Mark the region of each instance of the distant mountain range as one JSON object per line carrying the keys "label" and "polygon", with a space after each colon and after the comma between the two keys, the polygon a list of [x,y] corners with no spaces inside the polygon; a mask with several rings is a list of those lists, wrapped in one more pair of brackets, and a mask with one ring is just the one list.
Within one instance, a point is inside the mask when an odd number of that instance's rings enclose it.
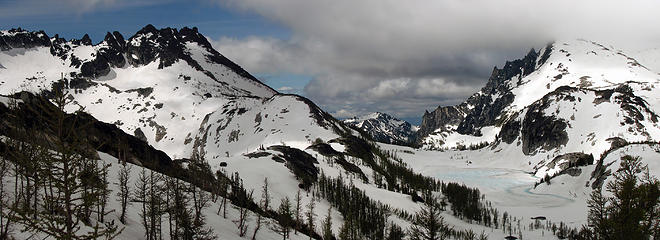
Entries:
{"label": "distant mountain range", "polygon": [[402,145],[409,145],[414,144],[416,132],[419,128],[403,120],[400,120],[384,113],[374,112],[374,113],[363,115],[364,116],[350,118],[343,120],[343,122],[360,130],[370,135],[372,139],[379,142]]}

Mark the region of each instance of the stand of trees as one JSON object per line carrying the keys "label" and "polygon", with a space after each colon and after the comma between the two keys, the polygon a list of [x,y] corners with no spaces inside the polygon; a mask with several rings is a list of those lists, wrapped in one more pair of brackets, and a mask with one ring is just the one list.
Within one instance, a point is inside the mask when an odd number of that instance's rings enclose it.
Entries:
{"label": "stand of trees", "polygon": [[[31,142],[8,139],[2,159],[5,170],[0,173],[6,174],[7,160],[11,160],[13,165],[14,187],[14,196],[12,201],[8,202],[6,196],[2,196],[3,209],[8,207],[9,214],[3,213],[4,223],[2,236],[7,237],[12,223],[20,223],[24,228],[20,230],[42,235],[51,236],[57,239],[93,239],[102,238],[111,239],[117,236],[121,231],[115,224],[104,219],[110,212],[106,208],[110,192],[107,179],[108,166],[90,157],[82,139],[78,134],[86,128],[77,124],[77,115],[69,115],[64,112],[64,107],[72,101],[65,92],[56,91],[52,100],[59,111],[53,113],[54,118],[44,118],[41,114],[49,108],[29,109],[37,116],[13,116],[16,126],[27,126],[15,130],[17,135],[23,134],[23,139],[35,140]],[[35,137],[40,124],[46,122],[54,128],[47,130],[53,135],[48,137],[48,144],[37,144]],[[32,121],[31,125],[21,121]]]}
{"label": "stand of trees", "polygon": [[345,182],[343,178],[330,178],[322,172],[316,185],[316,192],[320,197],[329,201],[331,205],[343,215],[345,223],[340,232],[340,239],[360,239],[364,238],[373,239],[385,239],[387,223],[387,218],[390,214],[390,207],[368,197],[365,192],[350,184]]}
{"label": "stand of trees", "polygon": [[660,239],[660,182],[654,177],[650,176],[647,166],[643,165],[640,158],[627,155],[622,157],[620,168],[612,175],[613,179],[607,184],[606,189],[613,196],[607,197],[603,195],[601,189],[594,190],[588,203],[589,207],[589,223],[591,227],[583,229],[580,234],[584,236],[589,236],[595,239]]}
{"label": "stand of trees", "polygon": [[[562,222],[558,224],[547,222],[547,226],[541,228],[552,230],[552,234],[560,239],[583,240],[622,239],[660,239],[660,183],[657,178],[650,175],[647,166],[642,164],[640,157],[626,155],[621,158],[621,165],[612,175],[612,180],[606,186],[606,191],[610,194],[604,194],[600,188],[593,191],[587,203],[589,208],[588,217],[588,225],[580,228],[571,228]],[[536,228],[540,227],[535,224],[529,226]]]}

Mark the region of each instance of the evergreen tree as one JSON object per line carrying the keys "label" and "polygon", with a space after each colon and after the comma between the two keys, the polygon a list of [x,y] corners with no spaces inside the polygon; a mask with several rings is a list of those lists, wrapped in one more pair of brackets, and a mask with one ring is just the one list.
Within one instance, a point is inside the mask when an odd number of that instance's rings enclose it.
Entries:
{"label": "evergreen tree", "polygon": [[316,200],[313,194],[312,197],[310,201],[307,205],[307,211],[305,212],[305,216],[307,223],[309,231],[309,239],[311,240],[313,235],[315,231],[315,217],[316,219],[315,207],[316,203],[315,202]]}
{"label": "evergreen tree", "polygon": [[[269,211],[270,199],[270,194],[268,188],[268,180],[266,177],[264,180],[264,184],[262,187],[262,195],[260,203],[260,206],[264,213],[265,214]],[[263,217],[262,214],[257,214],[256,225],[253,233],[252,240],[255,240],[258,232],[260,229],[263,221]]]}
{"label": "evergreen tree", "polygon": [[441,208],[437,202],[437,198],[430,196],[428,196],[421,210],[415,215],[411,226],[408,232],[412,240],[435,240],[448,239],[452,229],[444,222],[444,219],[441,215]]}
{"label": "evergreen tree", "polygon": [[148,187],[149,181],[146,168],[142,168],[135,183],[135,188],[134,197],[132,201],[135,202],[140,203],[141,206],[139,214],[141,221],[140,221],[143,226],[145,230],[145,238],[149,240],[153,238],[150,235],[149,227],[148,214]]}
{"label": "evergreen tree", "polygon": [[329,240],[334,239],[334,236],[332,230],[332,218],[331,213],[332,209],[331,206],[328,210],[327,214],[325,218],[322,222],[322,236],[323,240]]}
{"label": "evergreen tree", "polygon": [[117,200],[120,204],[121,209],[120,210],[121,214],[119,219],[122,224],[126,224],[126,216],[127,208],[130,204],[130,188],[128,184],[130,180],[130,175],[132,166],[125,163],[120,167],[118,174],[118,183],[117,183],[119,190],[116,195],[117,196]]}
{"label": "evergreen tree", "polygon": [[386,239],[389,240],[397,240],[404,239],[405,235],[405,233],[402,228],[392,223],[389,227],[388,234]]}
{"label": "evergreen tree", "polygon": [[611,229],[609,225],[608,219],[607,206],[607,198],[602,195],[602,190],[599,188],[592,191],[590,195],[590,199],[587,201],[589,209],[588,214],[588,221],[592,227],[595,234],[599,236],[609,236]]}
{"label": "evergreen tree", "polygon": [[6,190],[6,185],[4,179],[9,176],[9,173],[11,169],[9,161],[6,160],[6,156],[4,152],[0,152],[0,216],[0,239],[9,239],[9,235],[13,229],[14,224],[13,220],[15,212],[6,208],[13,205],[17,201],[12,201],[10,194]]}
{"label": "evergreen tree", "polygon": [[[97,165],[97,160],[91,159],[84,154],[90,152],[82,147],[85,146],[84,140],[77,134],[84,131],[84,126],[80,126],[77,120],[78,114],[69,115],[64,112],[64,108],[72,101],[67,94],[56,88],[53,101],[59,111],[54,112],[55,117],[50,119],[38,117],[38,121],[43,121],[54,127],[53,131],[54,135],[50,151],[45,151],[41,157],[35,159],[44,171],[39,171],[41,184],[43,188],[43,194],[41,200],[41,205],[36,205],[34,211],[23,211],[19,208],[13,208],[17,215],[15,220],[25,226],[24,231],[45,234],[54,238],[67,240],[74,239],[90,239],[105,238],[110,239],[116,237],[120,231],[112,224],[99,221],[88,222],[89,209],[95,208],[103,201],[99,201],[99,193],[103,194],[103,187],[98,184],[92,184],[89,180],[95,177],[100,177],[103,173],[97,168],[91,171],[88,167]],[[79,231],[85,220],[94,231]],[[36,111],[46,111],[46,107],[42,105],[41,109],[32,109]],[[109,213],[103,212],[99,215],[105,215]]]}
{"label": "evergreen tree", "polygon": [[[248,228],[248,222],[250,218],[250,213],[251,213],[247,207],[250,202],[252,202],[253,190],[248,194],[239,194],[240,198],[237,200],[237,204],[233,207],[239,211],[239,218],[233,221],[236,225],[238,229],[240,238],[246,235]],[[242,183],[240,189],[243,189]]]}
{"label": "evergreen tree", "polygon": [[277,211],[278,215],[278,224],[270,228],[283,237],[283,240],[287,239],[289,236],[291,228],[293,224],[293,213],[291,204],[289,199],[290,198],[286,197],[281,200],[280,204]]}
{"label": "evergreen tree", "polygon": [[[217,238],[212,228],[206,226],[206,219],[203,213],[205,209],[209,206],[211,199],[209,193],[191,184],[189,184],[188,188],[189,190],[188,195],[192,197],[193,211],[194,213],[192,217],[192,224],[189,231],[185,231],[188,235],[184,236],[184,239],[207,240],[211,240]],[[185,208],[189,208],[186,205]]]}
{"label": "evergreen tree", "polygon": [[359,240],[364,239],[357,225],[351,217],[347,217],[349,218],[345,218],[345,220],[340,229],[339,234],[338,236],[340,240]]}
{"label": "evergreen tree", "polygon": [[[593,227],[593,231],[597,238],[602,239],[647,239],[651,237],[656,238],[660,236],[660,182],[655,178],[650,176],[647,166],[643,165],[640,158],[627,155],[622,157],[620,167],[613,175],[613,180],[607,184],[607,191],[611,193],[613,197],[604,197],[598,189],[593,192],[589,201],[589,219],[590,223]],[[643,177],[638,175],[643,172]]]}
{"label": "evergreen tree", "polygon": [[110,197],[111,191],[109,188],[108,176],[110,164],[102,164],[100,168],[97,168],[97,171],[100,176],[100,182],[96,184],[98,188],[97,192],[97,205],[96,203],[97,209],[96,211],[97,215],[97,220],[101,222],[105,222],[105,216],[114,210],[106,211],[107,204]]}
{"label": "evergreen tree", "polygon": [[302,198],[301,197],[301,192],[299,188],[297,192],[296,199],[295,211],[294,213],[295,217],[294,234],[297,234],[297,226],[299,226],[301,222],[301,217],[302,213],[301,212],[302,208],[302,204],[301,202]]}

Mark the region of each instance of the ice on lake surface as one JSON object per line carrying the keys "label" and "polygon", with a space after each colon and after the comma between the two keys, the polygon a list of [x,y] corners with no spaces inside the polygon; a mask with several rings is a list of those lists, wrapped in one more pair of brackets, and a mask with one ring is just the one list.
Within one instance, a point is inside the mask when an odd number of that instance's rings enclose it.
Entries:
{"label": "ice on lake surface", "polygon": [[[573,226],[580,226],[586,223],[587,208],[586,203],[588,196],[583,184],[575,184],[588,180],[590,174],[583,174],[578,177],[564,176],[554,179],[552,185],[548,186],[544,184],[540,185],[535,189],[535,183],[541,180],[529,172],[509,167],[502,167],[487,161],[478,161],[482,156],[465,152],[458,153],[415,150],[408,150],[414,152],[414,154],[399,153],[398,155],[416,171],[426,176],[432,177],[445,182],[458,182],[470,187],[476,187],[501,213],[505,211],[519,218],[529,219],[535,216],[544,216],[553,221],[563,221]],[[383,144],[384,148],[392,150],[402,148]],[[592,172],[591,166],[583,172]]]}
{"label": "ice on lake surface", "polygon": [[[520,170],[499,168],[463,168],[451,166],[427,166],[422,172],[422,174],[433,177],[446,182],[455,182],[464,183],[466,186],[479,188],[482,194],[486,194],[486,199],[502,212],[506,211],[519,217],[528,218],[535,216],[546,216],[550,219],[560,219],[564,221],[578,225],[586,219],[586,206],[582,207],[582,201],[576,201],[575,198],[556,193],[535,191],[534,184],[540,180],[530,174]],[[585,214],[570,214],[574,216],[567,218],[567,211],[585,212]]]}

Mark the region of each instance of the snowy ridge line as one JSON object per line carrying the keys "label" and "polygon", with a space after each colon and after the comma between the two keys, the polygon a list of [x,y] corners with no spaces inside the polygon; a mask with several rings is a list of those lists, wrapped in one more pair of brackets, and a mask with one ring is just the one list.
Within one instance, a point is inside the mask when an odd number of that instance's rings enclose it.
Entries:
{"label": "snowy ridge line", "polygon": [[403,145],[412,145],[414,142],[415,133],[418,128],[405,121],[397,119],[387,114],[378,112],[363,115],[363,116],[344,119],[343,122],[348,125],[361,131],[371,137],[373,140],[386,143],[391,143]]}
{"label": "snowy ridge line", "polygon": [[564,154],[580,152],[597,156],[610,148],[609,139],[618,138],[628,142],[655,141],[660,140],[660,128],[657,114],[660,110],[660,94],[653,89],[660,87],[660,76],[623,52],[590,41],[577,40],[562,42],[556,42],[537,52],[531,51],[523,58],[506,64],[502,69],[495,68],[491,77],[485,87],[462,104],[450,107],[440,107],[433,112],[425,114],[418,136],[429,135],[420,139],[423,149],[474,149],[487,147],[497,155],[503,151],[512,152],[521,151],[519,158],[530,166],[519,165],[527,171],[535,171],[540,178],[547,173],[551,175],[562,170],[544,166],[549,160]]}

